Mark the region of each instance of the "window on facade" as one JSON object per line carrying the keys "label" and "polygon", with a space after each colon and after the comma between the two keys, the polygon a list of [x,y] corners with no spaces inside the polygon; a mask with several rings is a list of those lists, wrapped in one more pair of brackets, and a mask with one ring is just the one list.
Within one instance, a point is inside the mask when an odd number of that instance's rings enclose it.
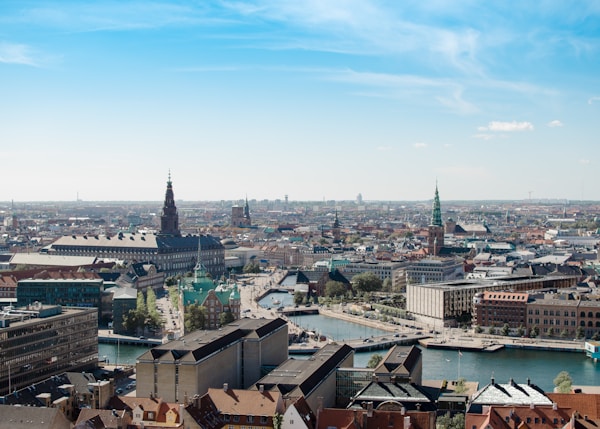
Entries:
{"label": "window on facade", "polygon": [[239,415],[235,415],[234,417],[233,415],[233,422],[239,422]]}

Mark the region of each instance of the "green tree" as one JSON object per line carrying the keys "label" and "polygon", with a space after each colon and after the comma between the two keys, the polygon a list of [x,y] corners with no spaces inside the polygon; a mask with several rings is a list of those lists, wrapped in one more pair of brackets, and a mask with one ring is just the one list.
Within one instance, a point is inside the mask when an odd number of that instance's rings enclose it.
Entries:
{"label": "green tree", "polygon": [[383,359],[382,355],[378,354],[372,354],[367,364],[367,368],[376,368],[382,360]]}
{"label": "green tree", "polygon": [[530,337],[532,338],[536,338],[539,334],[539,328],[535,325],[531,328],[530,333]]}
{"label": "green tree", "polygon": [[436,420],[436,429],[465,429],[465,415],[462,413],[456,413],[453,417],[449,412],[442,416],[439,416]]}
{"label": "green tree", "polygon": [[260,273],[260,265],[257,263],[250,261],[243,268],[243,272],[246,274],[253,274]]}
{"label": "green tree", "polygon": [[153,289],[149,288],[148,287],[146,294],[146,306],[149,312],[157,312],[156,295]]}
{"label": "green tree", "polygon": [[231,311],[225,311],[227,312],[222,312],[219,316],[219,321],[221,326],[224,326],[234,321],[236,319]]}
{"label": "green tree", "polygon": [[582,326],[578,326],[576,330],[576,339],[583,339],[585,336],[584,328]]}
{"label": "green tree", "polygon": [[483,332],[483,328],[480,326],[478,325],[474,327],[474,332],[477,334],[479,334]]}
{"label": "green tree", "polygon": [[169,295],[169,299],[173,308],[178,309],[179,307],[179,296],[178,287],[176,286],[170,286],[168,290]]}
{"label": "green tree", "polygon": [[570,393],[572,388],[572,379],[570,375],[567,371],[562,371],[554,378],[553,382],[555,386],[558,393]]}
{"label": "green tree", "polygon": [[510,327],[508,323],[505,323],[502,328],[501,331],[501,335],[506,336],[508,336],[510,332]]}
{"label": "green tree", "polygon": [[488,329],[488,334],[493,335],[497,334],[496,333],[496,329],[494,325],[492,324]]}
{"label": "green tree", "polygon": [[344,284],[344,283],[337,281],[331,280],[326,283],[325,288],[325,295],[329,297],[344,296],[346,292],[346,288]]}
{"label": "green tree", "polygon": [[560,334],[559,334],[561,338],[566,338],[568,336],[568,332],[567,329],[562,329],[564,330],[561,330]]}
{"label": "green tree", "polygon": [[281,429],[282,427],[283,419],[283,415],[279,413],[276,412],[273,417],[273,428],[276,429]]}
{"label": "green tree", "polygon": [[299,291],[294,292],[294,296],[293,300],[295,305],[299,305],[303,303],[305,299],[305,294]]}
{"label": "green tree", "polygon": [[147,310],[145,298],[142,292],[138,290],[137,296],[136,309],[141,312],[141,313],[146,314]]}
{"label": "green tree", "polygon": [[595,332],[592,336],[591,338],[593,341],[597,341],[600,340],[600,334],[599,332]]}
{"label": "green tree", "polygon": [[138,309],[130,309],[123,317],[123,327],[128,333],[133,334],[137,334],[141,329],[143,332],[145,321],[146,315]]}
{"label": "green tree", "polygon": [[381,279],[374,274],[370,272],[366,272],[355,275],[352,279],[352,286],[353,290],[357,293],[364,293],[378,291],[382,289],[382,283]]}
{"label": "green tree", "polygon": [[523,337],[525,333],[525,329],[524,329],[523,325],[519,325],[519,327],[517,329],[517,334],[519,337]]}
{"label": "green tree", "polygon": [[184,319],[185,330],[187,334],[196,330],[204,329],[205,325],[206,315],[206,307],[196,304],[192,304],[186,307]]}
{"label": "green tree", "polygon": [[552,336],[553,338],[555,334],[554,329],[555,328],[551,327],[547,330],[547,336],[551,338]]}
{"label": "green tree", "polygon": [[392,292],[393,284],[392,280],[388,277],[386,277],[383,282],[382,286],[382,290],[386,292]]}

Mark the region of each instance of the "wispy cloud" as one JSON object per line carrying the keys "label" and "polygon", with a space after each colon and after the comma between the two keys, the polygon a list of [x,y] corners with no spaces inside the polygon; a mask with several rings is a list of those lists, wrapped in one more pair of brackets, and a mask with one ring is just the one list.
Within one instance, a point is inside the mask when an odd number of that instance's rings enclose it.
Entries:
{"label": "wispy cloud", "polygon": [[474,138],[485,140],[490,140],[494,138],[494,135],[492,134],[481,133],[473,135],[473,139]]}
{"label": "wispy cloud", "polygon": [[590,105],[594,103],[595,102],[600,101],[600,96],[594,96],[588,99],[588,104],[590,104]]}
{"label": "wispy cloud", "polygon": [[422,149],[428,147],[428,144],[423,142],[415,142],[414,144],[413,142],[413,147],[417,149]]}
{"label": "wispy cloud", "polygon": [[565,125],[559,120],[553,120],[548,123],[547,126],[552,128],[557,127],[562,127]]}
{"label": "wispy cloud", "polygon": [[33,56],[34,52],[32,48],[24,44],[20,44],[4,42],[0,42],[0,63],[11,64],[16,64],[32,66],[39,66]]}
{"label": "wispy cloud", "polygon": [[579,162],[579,164],[584,165],[588,165],[590,164],[590,160],[588,159],[580,159]]}
{"label": "wispy cloud", "polygon": [[533,123],[527,121],[521,122],[514,121],[510,122],[495,121],[491,121],[487,126],[482,126],[477,129],[480,131],[509,132],[520,131],[530,131],[534,129]]}

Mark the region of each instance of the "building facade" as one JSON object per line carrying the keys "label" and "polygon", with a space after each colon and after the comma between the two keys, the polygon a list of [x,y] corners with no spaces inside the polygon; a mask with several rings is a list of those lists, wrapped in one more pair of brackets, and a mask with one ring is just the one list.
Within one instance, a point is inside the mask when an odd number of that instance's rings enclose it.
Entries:
{"label": "building facade", "polygon": [[42,272],[29,279],[19,280],[17,288],[17,306],[21,307],[30,305],[39,302],[50,305],[60,305],[70,307],[94,307],[100,311],[102,298],[102,294],[104,290],[104,280],[95,273],[75,272]]}
{"label": "building facade", "polygon": [[85,235],[81,236],[74,235],[62,237],[53,242],[48,253],[70,256],[94,256],[100,259],[109,259],[120,260],[130,263],[153,263],[168,276],[187,273],[193,269],[197,262],[197,251],[200,240],[202,251],[202,259],[207,269],[213,277],[217,278],[225,273],[224,248],[218,240],[211,236],[205,235],[196,236],[192,235],[182,236],[179,227],[178,215],[174,200],[172,183],[169,175],[166,193],[161,216],[161,231],[157,234],[135,233],[121,232],[113,236],[98,235],[92,236]]}
{"label": "building facade", "polygon": [[138,357],[136,364],[137,392],[144,392],[171,402],[183,402],[186,395],[192,397],[197,394],[203,395],[209,388],[221,388],[225,382],[232,388],[247,388],[259,380],[263,373],[279,365],[288,358],[288,325],[283,319],[241,319],[216,331],[198,330],[170,342],[157,346]]}
{"label": "building facade", "polygon": [[98,313],[96,308],[70,308],[37,304],[29,307],[0,311],[0,396],[12,391],[66,371],[78,371],[91,370],[97,366],[98,344]]}
{"label": "building facade", "polygon": [[494,326],[499,327],[507,324],[511,328],[525,327],[525,321],[527,310],[527,304],[529,300],[529,294],[524,292],[496,291],[483,291],[475,294],[473,304],[474,308],[473,315],[473,324],[480,326]]}
{"label": "building facade", "polygon": [[477,293],[487,291],[502,291],[511,290],[517,292],[522,292],[550,288],[567,288],[575,285],[578,280],[576,276],[517,276],[511,277],[488,279],[477,279],[437,284],[407,284],[407,310],[417,319],[430,324],[442,326],[455,326],[460,322],[467,322],[472,320],[473,306],[473,299]]}
{"label": "building facade", "polygon": [[407,283],[412,284],[423,284],[447,282],[464,278],[464,267],[462,262],[453,258],[426,258],[412,264],[406,268]]}

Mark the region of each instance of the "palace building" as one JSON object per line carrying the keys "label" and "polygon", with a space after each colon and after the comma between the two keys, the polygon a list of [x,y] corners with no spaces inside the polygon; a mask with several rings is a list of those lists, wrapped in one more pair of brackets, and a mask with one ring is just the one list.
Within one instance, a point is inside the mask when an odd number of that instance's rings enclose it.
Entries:
{"label": "palace building", "polygon": [[196,266],[199,243],[202,250],[202,259],[207,270],[214,278],[218,278],[225,273],[224,248],[219,240],[209,235],[189,235],[183,236],[179,228],[179,219],[175,202],[171,178],[169,174],[165,198],[160,220],[161,228],[159,234],[129,233],[120,232],[115,236],[99,235],[89,236],[85,235],[81,236],[74,235],[61,237],[52,244],[49,250],[49,254],[72,256],[94,256],[100,259],[116,259],[128,262],[153,263],[168,276],[190,272]]}

